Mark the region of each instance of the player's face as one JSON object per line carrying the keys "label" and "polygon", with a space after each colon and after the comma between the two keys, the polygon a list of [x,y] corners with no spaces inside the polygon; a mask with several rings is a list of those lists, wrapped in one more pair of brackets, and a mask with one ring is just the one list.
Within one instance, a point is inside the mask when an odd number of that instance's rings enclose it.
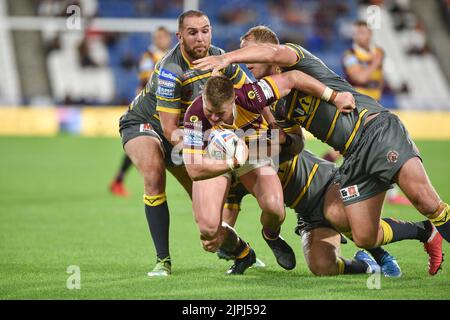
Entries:
{"label": "player's face", "polygon": [[369,48],[370,46],[371,39],[372,33],[367,27],[363,26],[356,26],[354,29],[353,39],[356,44],[364,48]]}
{"label": "player's face", "polygon": [[158,49],[162,51],[166,51],[170,48],[171,44],[171,35],[168,33],[162,30],[159,30],[155,32],[153,36],[153,42]]}
{"label": "player's face", "polygon": [[208,18],[205,16],[197,17],[193,16],[185,18],[182,28],[177,34],[180,44],[184,51],[189,57],[192,60],[203,58],[207,55],[209,48],[211,44],[211,27]]}
{"label": "player's face", "polygon": [[[250,64],[246,64],[246,65],[249,70],[254,76],[257,79],[259,79],[269,75],[273,74],[273,66],[269,64],[259,63],[254,63]],[[255,45],[258,43],[256,41],[252,40],[243,40],[241,43],[241,48],[247,47],[250,46]]]}
{"label": "player's face", "polygon": [[206,117],[212,126],[220,125],[224,123],[232,124],[234,119],[233,116],[233,111],[235,107],[235,97],[233,97],[228,101],[224,103],[219,107],[215,107],[210,104],[205,96],[203,96],[203,110]]}

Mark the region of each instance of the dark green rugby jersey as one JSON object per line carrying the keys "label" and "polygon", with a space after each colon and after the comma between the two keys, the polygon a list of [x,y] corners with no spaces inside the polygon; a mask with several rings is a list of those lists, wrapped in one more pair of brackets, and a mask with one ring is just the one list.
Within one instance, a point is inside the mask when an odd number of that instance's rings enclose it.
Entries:
{"label": "dark green rugby jersey", "polygon": [[[130,105],[126,115],[123,117],[121,127],[131,124],[151,123],[154,128],[157,132],[162,133],[158,112],[166,112],[180,115],[179,127],[182,127],[183,123],[184,114],[186,110],[196,97],[200,95],[206,82],[211,75],[211,71],[203,71],[194,69],[182,52],[178,44],[162,58],[156,66],[151,78],[145,87],[136,97]],[[223,74],[234,82],[235,87],[239,87],[246,82],[247,77],[238,65],[232,64],[222,71]],[[212,45],[209,50],[209,55],[222,55],[225,51]]]}
{"label": "dark green rugby jersey", "polygon": [[278,175],[283,187],[284,201],[287,206],[293,209],[298,213],[308,214],[305,209],[319,200],[325,193],[337,170],[336,165],[333,163],[320,158],[314,154],[307,150],[303,150],[302,152],[291,160],[281,164],[278,171]]}
{"label": "dark green rugby jersey", "polygon": [[[310,212],[309,208],[314,207],[324,195],[337,170],[336,165],[333,163],[320,158],[307,150],[303,150],[300,154],[296,156],[291,160],[281,164],[278,171],[278,175],[283,188],[284,200],[285,205],[293,209],[306,218]],[[225,205],[226,208],[235,209],[239,209],[242,198],[249,193],[241,183],[235,182],[230,189]]]}
{"label": "dark green rugby jersey", "polygon": [[298,59],[296,63],[290,66],[283,68],[283,71],[298,70],[303,72],[315,78],[334,90],[351,92],[354,96],[356,101],[356,108],[351,114],[343,114],[338,111],[335,106],[320,99],[305,94],[297,90],[292,90],[287,96],[275,103],[274,108],[276,113],[282,114],[288,120],[294,120],[315,136],[315,137],[328,144],[345,155],[358,140],[366,117],[372,114],[382,112],[388,111],[376,101],[370,97],[357,92],[347,81],[339,76],[331,70],[318,58],[300,46],[289,43],[285,45],[291,48],[296,52]]}

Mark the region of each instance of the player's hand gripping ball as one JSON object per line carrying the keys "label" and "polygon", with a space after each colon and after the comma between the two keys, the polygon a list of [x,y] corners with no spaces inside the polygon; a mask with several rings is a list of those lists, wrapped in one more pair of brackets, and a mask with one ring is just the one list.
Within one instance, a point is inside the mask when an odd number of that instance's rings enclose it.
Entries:
{"label": "player's hand gripping ball", "polygon": [[217,129],[212,131],[209,137],[207,151],[210,158],[218,160],[226,160],[230,167],[235,167],[236,164],[241,165],[245,162],[248,156],[248,150],[245,144],[233,131],[225,129]]}

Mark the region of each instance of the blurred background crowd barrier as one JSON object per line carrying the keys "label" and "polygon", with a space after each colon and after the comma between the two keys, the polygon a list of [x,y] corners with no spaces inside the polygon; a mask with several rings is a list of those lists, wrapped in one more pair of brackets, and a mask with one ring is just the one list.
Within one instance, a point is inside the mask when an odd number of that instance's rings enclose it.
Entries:
{"label": "blurred background crowd barrier", "polygon": [[61,133],[88,135],[118,136],[118,119],[135,96],[139,85],[138,72],[139,59],[151,43],[151,33],[162,25],[173,33],[173,43],[176,43],[177,16],[186,9],[200,9],[209,16],[213,27],[213,44],[229,51],[239,47],[239,37],[256,24],[265,24],[279,34],[281,42],[292,42],[300,44],[320,58],[338,74],[343,75],[342,54],[352,46],[352,25],[357,19],[377,18],[372,34],[376,44],[383,48],[386,54],[384,65],[385,86],[381,103],[399,114],[415,138],[450,139],[450,0],[375,0],[369,1],[347,0],[230,0],[226,1],[202,0],[0,0],[0,117],[0,135],[55,135]]}

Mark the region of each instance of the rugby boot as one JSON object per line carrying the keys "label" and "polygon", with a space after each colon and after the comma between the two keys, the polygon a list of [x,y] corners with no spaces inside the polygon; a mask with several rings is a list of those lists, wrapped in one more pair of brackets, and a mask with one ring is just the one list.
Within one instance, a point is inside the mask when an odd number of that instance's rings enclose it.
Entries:
{"label": "rugby boot", "polygon": [[387,252],[381,257],[380,263],[381,271],[386,277],[401,277],[402,273],[401,269],[397,262],[395,258]]}
{"label": "rugby boot", "polygon": [[283,268],[287,270],[291,270],[295,268],[296,264],[296,259],[295,254],[293,250],[281,236],[279,236],[275,239],[271,240],[266,238],[262,230],[262,235],[264,239],[268,245],[271,249],[275,256],[278,264]]}
{"label": "rugby boot", "polygon": [[167,276],[171,274],[171,262],[170,257],[167,257],[163,259],[157,258],[157,262],[153,270],[149,272],[148,271],[148,276],[152,277],[157,276]]}
{"label": "rugby boot", "polygon": [[242,274],[250,267],[256,262],[256,255],[254,251],[251,247],[247,246],[244,250],[248,250],[247,254],[241,258],[235,258],[234,263],[229,269],[226,273],[228,275],[238,275]]}
{"label": "rugby boot", "polygon": [[429,257],[428,264],[428,271],[430,275],[435,275],[441,269],[444,259],[444,255],[442,251],[442,244],[443,238],[434,225],[433,224],[433,229],[432,233],[430,237],[424,245],[424,248],[427,253]]}
{"label": "rugby boot", "polygon": [[367,264],[367,268],[366,273],[380,273],[380,267],[374,259],[367,253],[363,250],[358,250],[360,251],[357,251],[354,257],[355,259],[356,260],[365,262]]}
{"label": "rugby boot", "polygon": [[129,195],[129,194],[124,185],[121,181],[114,180],[110,185],[109,188],[110,191],[113,195],[121,197],[128,197]]}
{"label": "rugby boot", "polygon": [[[233,257],[227,254],[224,250],[220,249],[219,249],[216,254],[217,254],[218,258],[221,259],[229,261],[229,260],[233,260]],[[263,261],[258,258],[257,257],[255,263],[250,267],[257,268],[262,268],[266,267],[266,265]]]}

